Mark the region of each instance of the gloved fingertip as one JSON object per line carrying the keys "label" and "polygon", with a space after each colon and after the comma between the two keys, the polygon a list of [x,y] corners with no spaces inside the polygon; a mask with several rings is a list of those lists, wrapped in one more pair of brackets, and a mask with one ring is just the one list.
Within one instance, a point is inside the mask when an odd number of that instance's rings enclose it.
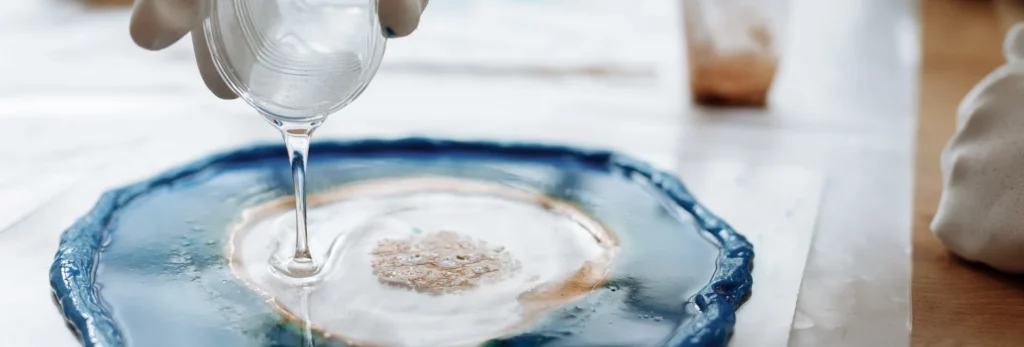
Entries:
{"label": "gloved fingertip", "polygon": [[417,29],[418,25],[418,18],[414,19],[409,19],[403,22],[394,25],[384,26],[384,33],[385,37],[390,38],[399,38],[407,36],[413,33]]}
{"label": "gloved fingertip", "polygon": [[155,51],[165,49],[178,41],[189,31],[188,27],[181,24],[185,19],[173,17],[169,19],[164,17],[168,15],[163,13],[155,1],[137,1],[129,22],[129,34],[135,44],[142,48]]}
{"label": "gloved fingertip", "polygon": [[161,45],[158,39],[158,31],[150,24],[137,19],[139,16],[133,16],[129,25],[129,33],[132,40],[137,46],[144,49],[153,51],[165,48],[170,45]]}
{"label": "gloved fingertip", "polygon": [[419,0],[382,0],[379,4],[378,11],[380,23],[383,27],[383,33],[386,37],[393,38],[403,37],[409,35],[417,29],[420,20],[420,16],[424,9],[426,2]]}
{"label": "gloved fingertip", "polygon": [[207,84],[208,88],[214,95],[220,99],[225,100],[233,100],[238,98],[238,96],[226,86],[214,86]]}
{"label": "gloved fingertip", "polygon": [[212,55],[206,42],[204,29],[200,26],[192,33],[193,46],[197,67],[204,82],[208,89],[217,97],[221,99],[228,100],[234,99],[238,97],[231,89],[218,72],[214,63]]}
{"label": "gloved fingertip", "polygon": [[211,71],[213,67],[205,65],[201,62],[199,62],[199,68],[201,77],[208,89],[217,97],[224,100],[231,100],[237,98],[237,96],[222,78],[216,71]]}
{"label": "gloved fingertip", "polygon": [[141,29],[137,26],[130,26],[130,35],[134,43],[141,48],[152,51],[156,51],[164,49],[175,43],[180,38],[162,38],[161,35],[152,32],[147,28]]}

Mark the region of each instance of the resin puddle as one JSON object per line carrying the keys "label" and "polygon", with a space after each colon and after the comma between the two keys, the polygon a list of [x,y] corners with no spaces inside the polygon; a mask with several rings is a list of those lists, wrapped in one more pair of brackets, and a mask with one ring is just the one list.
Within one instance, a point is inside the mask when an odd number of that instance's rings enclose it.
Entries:
{"label": "resin puddle", "polygon": [[367,180],[308,197],[309,242],[316,261],[324,266],[313,278],[294,281],[278,274],[270,264],[289,256],[294,246],[294,212],[291,198],[278,199],[249,209],[230,234],[228,255],[233,272],[288,317],[313,332],[359,345],[382,346],[472,346],[510,334],[533,323],[552,310],[576,300],[605,284],[618,248],[616,239],[599,223],[573,205],[533,192],[493,182],[428,176]]}

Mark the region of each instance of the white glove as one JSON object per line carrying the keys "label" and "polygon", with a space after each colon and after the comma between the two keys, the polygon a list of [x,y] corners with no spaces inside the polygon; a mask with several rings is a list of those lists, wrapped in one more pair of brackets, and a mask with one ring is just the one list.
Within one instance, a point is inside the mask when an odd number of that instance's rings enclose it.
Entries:
{"label": "white glove", "polygon": [[[192,39],[198,67],[205,84],[216,96],[225,99],[233,99],[237,97],[217,73],[205,40],[201,15],[201,7],[207,0],[136,0],[130,26],[131,37],[139,47],[151,50],[160,50],[170,46],[182,38],[186,33],[193,32]],[[381,25],[387,37],[402,37],[410,34],[417,28],[421,14],[430,0],[379,0],[379,14]]]}
{"label": "white glove", "polygon": [[934,232],[951,251],[968,260],[980,262],[1005,272],[1024,273],[1024,21],[1011,28],[1005,40],[1004,47],[1007,62],[984,79],[963,99],[958,111],[958,128],[942,154],[942,168],[944,179],[944,189],[939,208],[931,226]]}

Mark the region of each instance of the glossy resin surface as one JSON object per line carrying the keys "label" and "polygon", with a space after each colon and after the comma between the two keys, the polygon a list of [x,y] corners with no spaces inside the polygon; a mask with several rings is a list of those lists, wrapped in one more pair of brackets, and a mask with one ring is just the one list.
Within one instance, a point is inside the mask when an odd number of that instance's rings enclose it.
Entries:
{"label": "glossy resin surface", "polygon": [[[616,239],[616,256],[601,283],[525,324],[481,343],[488,346],[725,346],[732,331],[737,308],[750,293],[753,249],[744,238],[700,205],[677,178],[617,153],[540,145],[414,139],[314,143],[312,147],[308,188],[312,197],[372,180],[434,177],[511,186],[569,204],[601,224]],[[283,146],[258,146],[212,157],[104,195],[91,212],[66,231],[51,270],[51,283],[63,314],[88,346],[302,346],[303,324],[271,303],[232,270],[228,255],[230,236],[248,210],[291,195],[290,178]],[[346,346],[346,338],[317,330],[313,339],[316,346]]]}

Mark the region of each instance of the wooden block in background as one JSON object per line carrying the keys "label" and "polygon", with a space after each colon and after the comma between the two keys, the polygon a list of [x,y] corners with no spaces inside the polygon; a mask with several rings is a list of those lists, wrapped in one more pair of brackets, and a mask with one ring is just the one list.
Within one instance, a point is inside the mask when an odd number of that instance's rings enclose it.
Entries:
{"label": "wooden block in background", "polygon": [[1010,28],[1016,22],[1024,21],[1024,0],[994,0],[996,8],[996,13],[999,20],[1002,31],[1004,32]]}
{"label": "wooden block in background", "polygon": [[915,182],[915,202],[913,225],[912,346],[1024,346],[1024,277],[1005,276],[983,266],[968,263],[950,254],[929,229],[941,195],[942,179],[939,167],[940,153],[955,129],[956,109],[963,96],[982,78],[1004,62],[1002,55],[1002,41],[1006,28],[1021,18],[1021,0],[970,1],[966,0],[922,0],[922,67],[920,85]]}

